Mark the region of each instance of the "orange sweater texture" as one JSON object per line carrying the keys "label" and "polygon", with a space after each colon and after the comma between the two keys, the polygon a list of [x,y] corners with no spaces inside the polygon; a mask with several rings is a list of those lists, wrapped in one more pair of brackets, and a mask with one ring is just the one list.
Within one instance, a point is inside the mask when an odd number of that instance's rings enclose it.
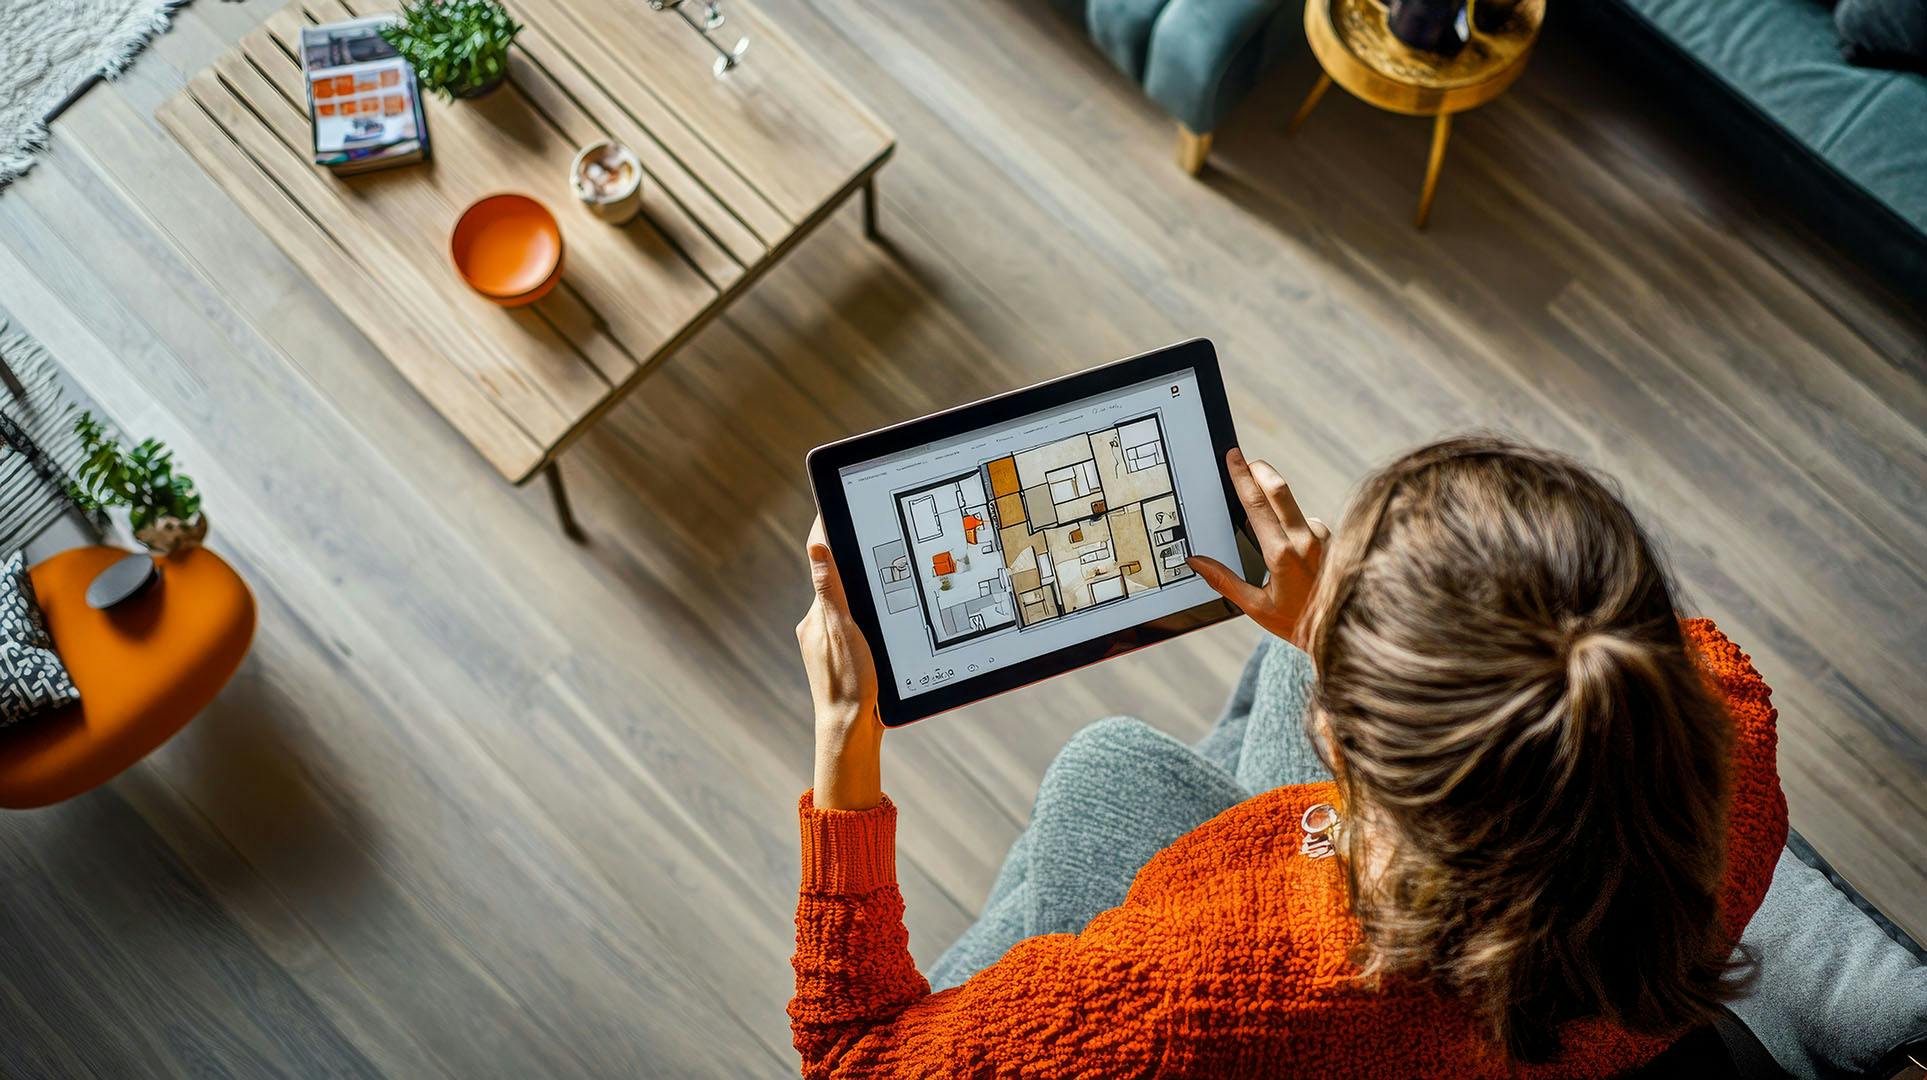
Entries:
{"label": "orange sweater texture", "polygon": [[[1635,1036],[1598,1021],[1572,1023],[1562,1035],[1564,1054],[1551,1064],[1519,1068],[1493,1052],[1467,1008],[1420,985],[1399,982],[1370,991],[1357,984],[1349,955],[1360,934],[1348,911],[1339,859],[1308,860],[1298,852],[1300,813],[1311,804],[1336,800],[1327,783],[1280,788],[1245,801],[1180,838],[1142,868],[1122,905],[1098,916],[1079,934],[1052,934],[1026,940],[961,986],[933,995],[908,952],[903,901],[894,878],[894,804],[858,812],[814,809],[807,793],[801,802],[802,878],[797,918],[796,991],[789,1010],[803,1071],[809,1077],[1462,1076],[1600,1077],[1638,1066],[1664,1049],[1666,1041]],[[1706,620],[1686,620],[1685,631],[1737,726],[1723,916],[1735,941],[1764,896],[1787,829],[1786,806],[1775,769],[1776,717],[1767,687],[1744,654]]]}

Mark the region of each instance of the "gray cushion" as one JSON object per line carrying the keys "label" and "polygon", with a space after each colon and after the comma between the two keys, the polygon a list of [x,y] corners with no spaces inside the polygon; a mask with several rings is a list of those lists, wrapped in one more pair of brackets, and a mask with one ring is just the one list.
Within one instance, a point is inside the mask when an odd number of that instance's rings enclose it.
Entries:
{"label": "gray cushion", "polygon": [[79,694],[55,651],[38,605],[23,553],[17,551],[0,563],[0,726],[7,726],[78,702]]}
{"label": "gray cushion", "polygon": [[1753,987],[1729,1006],[1787,1072],[1803,1078],[1860,1076],[1896,1047],[1927,1036],[1927,970],[1909,949],[1889,937],[1820,872],[1783,849],[1768,894],[1743,934],[1742,945],[1759,961]]}

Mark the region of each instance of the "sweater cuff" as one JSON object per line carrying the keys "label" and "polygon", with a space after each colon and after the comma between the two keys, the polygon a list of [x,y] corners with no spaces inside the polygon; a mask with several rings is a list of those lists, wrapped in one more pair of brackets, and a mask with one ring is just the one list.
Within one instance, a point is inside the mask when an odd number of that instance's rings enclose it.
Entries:
{"label": "sweater cuff", "polygon": [[817,809],[813,803],[813,791],[805,791],[799,801],[802,876],[800,885],[805,893],[837,895],[862,895],[896,883],[894,852],[896,808],[886,795],[876,807],[864,810]]}

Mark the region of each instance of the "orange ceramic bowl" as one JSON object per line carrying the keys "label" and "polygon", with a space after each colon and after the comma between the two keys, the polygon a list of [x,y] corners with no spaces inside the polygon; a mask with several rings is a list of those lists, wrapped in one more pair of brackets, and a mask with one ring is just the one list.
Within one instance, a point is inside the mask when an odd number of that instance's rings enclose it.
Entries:
{"label": "orange ceramic bowl", "polygon": [[533,289],[527,292],[508,297],[500,297],[486,294],[488,299],[501,306],[508,307],[515,307],[534,303],[548,294],[561,279],[563,272],[563,261],[559,260],[549,275]]}
{"label": "orange ceramic bowl", "polygon": [[459,217],[451,237],[451,254],[457,270],[472,288],[496,303],[509,307],[532,302],[548,292],[560,278],[563,248],[559,227],[553,214],[537,200],[521,194],[505,193],[488,196],[473,204]]}

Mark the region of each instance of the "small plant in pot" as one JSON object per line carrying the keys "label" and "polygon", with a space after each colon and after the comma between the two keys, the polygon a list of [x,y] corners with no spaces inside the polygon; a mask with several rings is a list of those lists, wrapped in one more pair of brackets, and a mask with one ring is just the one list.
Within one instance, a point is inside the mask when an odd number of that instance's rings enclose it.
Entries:
{"label": "small plant in pot", "polygon": [[172,452],[158,440],[150,438],[129,450],[88,411],[75,420],[74,431],[81,439],[84,456],[68,494],[89,514],[115,507],[127,508],[130,529],[141,543],[162,556],[199,545],[207,532],[207,519],[201,512],[201,497],[191,478],[174,471]]}
{"label": "small plant in pot", "polygon": [[508,51],[522,28],[497,0],[409,0],[403,7],[397,22],[381,30],[381,35],[413,67],[420,85],[450,99],[479,97],[499,87],[508,74]]}

